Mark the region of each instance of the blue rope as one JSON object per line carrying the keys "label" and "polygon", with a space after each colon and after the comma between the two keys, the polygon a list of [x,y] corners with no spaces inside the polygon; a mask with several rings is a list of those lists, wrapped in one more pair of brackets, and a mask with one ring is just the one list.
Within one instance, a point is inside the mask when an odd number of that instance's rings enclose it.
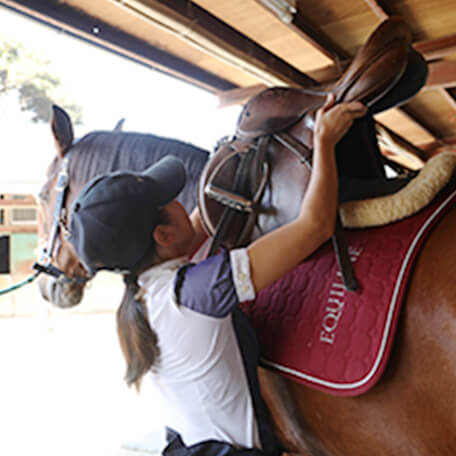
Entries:
{"label": "blue rope", "polygon": [[0,290],[0,296],[7,293],[15,290],[20,288],[25,285],[32,282],[40,273],[40,271],[37,271],[26,279],[18,283],[4,289]]}

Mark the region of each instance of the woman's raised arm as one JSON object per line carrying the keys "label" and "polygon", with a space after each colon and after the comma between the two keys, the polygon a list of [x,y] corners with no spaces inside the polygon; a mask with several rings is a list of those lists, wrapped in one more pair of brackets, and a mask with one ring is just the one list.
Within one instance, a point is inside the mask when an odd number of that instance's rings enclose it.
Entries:
{"label": "woman's raised arm", "polygon": [[338,182],[334,146],[347,132],[355,119],[364,116],[368,109],[359,102],[343,103],[334,106],[334,98],[332,94],[317,114],[314,133],[313,168],[308,188],[303,199],[298,217],[293,221],[256,240],[248,248],[251,267],[252,281],[257,292],[268,286],[306,258],[323,243],[330,238],[334,231],[338,201]]}

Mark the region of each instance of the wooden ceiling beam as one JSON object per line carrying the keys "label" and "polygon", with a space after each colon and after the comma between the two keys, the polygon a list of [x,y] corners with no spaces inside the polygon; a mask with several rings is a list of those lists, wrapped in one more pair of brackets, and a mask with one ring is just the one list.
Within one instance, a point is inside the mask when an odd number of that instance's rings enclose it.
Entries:
{"label": "wooden ceiling beam", "polygon": [[[96,19],[57,0],[0,0],[0,6],[10,9],[56,29],[122,56],[145,66],[211,91],[234,89],[236,85],[193,64],[178,57],[174,56],[114,27],[103,21]],[[99,33],[94,32],[95,25]]]}
{"label": "wooden ceiling beam", "polygon": [[450,105],[453,110],[456,111],[456,96],[448,89],[443,88],[439,90],[445,99]]}
{"label": "wooden ceiling beam", "polygon": [[452,54],[456,54],[456,34],[452,34],[454,35],[450,35],[436,39],[417,42],[413,44],[414,49],[422,54],[427,61],[434,60],[442,58]]}
{"label": "wooden ceiling beam", "polygon": [[421,148],[429,158],[437,154],[443,150],[448,150],[452,151],[456,153],[456,137],[448,137],[443,140],[435,141],[420,145]]}
{"label": "wooden ceiling beam", "polygon": [[382,141],[380,145],[388,149],[392,152],[398,150],[402,150],[415,157],[421,163],[426,160],[426,154],[422,150],[399,135],[384,125],[379,122],[376,122],[377,137]]}
{"label": "wooden ceiling beam", "polygon": [[[456,34],[447,36],[436,39],[417,42],[413,44],[414,48],[423,55],[426,60],[434,60],[442,58],[452,54],[456,54]],[[390,16],[379,0],[364,0],[365,2],[381,21],[385,20]]]}
{"label": "wooden ceiling beam", "polygon": [[442,61],[434,62],[429,64],[429,75],[425,85],[424,89],[429,90],[456,87],[456,60],[448,60],[446,61]]}
{"label": "wooden ceiling beam", "polygon": [[[444,57],[452,54],[456,54],[456,34],[433,40],[421,41],[417,42],[412,45],[415,50],[421,53],[426,60],[430,61]],[[321,83],[325,83],[331,82],[338,78],[341,74],[341,68],[335,65],[327,65],[327,66],[307,72],[308,75]],[[442,65],[443,70],[439,70],[438,66],[433,66],[436,62],[429,62],[432,72],[440,72],[445,71],[445,65]],[[341,62],[342,70],[346,68],[349,62]],[[449,68],[453,65],[451,63],[446,66]]]}
{"label": "wooden ceiling beam", "polygon": [[290,7],[287,14],[285,15],[281,13],[273,6],[269,0],[256,0],[254,1],[276,16],[292,30],[330,59],[336,62],[352,58],[349,54],[335,43],[327,36],[313,27],[308,21],[299,9],[298,7]]}
{"label": "wooden ceiling beam", "polygon": [[365,2],[369,7],[381,21],[387,20],[390,15],[385,11],[385,10],[378,0],[364,0]]}
{"label": "wooden ceiling beam", "polygon": [[139,15],[164,31],[170,33],[211,56],[239,68],[255,77],[260,82],[270,85],[279,85],[284,84],[302,86],[311,86],[317,83],[311,78],[235,29],[189,0],[110,0],[110,1]]}
{"label": "wooden ceiling beam", "polygon": [[408,121],[412,124],[414,124],[415,129],[417,128],[419,129],[426,135],[437,140],[437,135],[427,127],[423,125],[423,123],[418,120],[415,115],[409,108],[405,106],[402,106],[397,108]]}
{"label": "wooden ceiling beam", "polygon": [[[445,60],[447,61],[430,62],[428,63],[429,75],[423,90],[431,90],[443,88],[456,87],[456,60]],[[329,65],[306,73],[321,84],[328,84],[332,83],[340,77],[342,73],[340,68],[335,65]],[[342,69],[344,70],[347,66],[345,63]]]}

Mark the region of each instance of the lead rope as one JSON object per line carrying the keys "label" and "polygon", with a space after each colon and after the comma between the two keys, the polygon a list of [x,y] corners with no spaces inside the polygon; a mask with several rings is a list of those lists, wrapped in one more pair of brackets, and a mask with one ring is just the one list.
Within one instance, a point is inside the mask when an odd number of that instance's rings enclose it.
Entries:
{"label": "lead rope", "polygon": [[0,296],[16,290],[34,281],[39,274],[41,273],[41,271],[37,271],[30,276],[22,281],[8,287],[1,290],[0,291]]}

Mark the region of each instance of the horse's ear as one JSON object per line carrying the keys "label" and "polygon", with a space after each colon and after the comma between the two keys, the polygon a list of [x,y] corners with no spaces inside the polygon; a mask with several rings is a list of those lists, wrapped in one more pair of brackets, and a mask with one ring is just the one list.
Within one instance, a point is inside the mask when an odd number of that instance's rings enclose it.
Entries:
{"label": "horse's ear", "polygon": [[52,108],[53,113],[51,121],[51,128],[55,140],[59,154],[62,158],[73,143],[74,138],[73,129],[72,123],[70,118],[66,111],[56,105],[53,105]]}
{"label": "horse's ear", "polygon": [[125,122],[125,118],[121,118],[117,123],[112,131],[119,132],[123,131],[123,127]]}

